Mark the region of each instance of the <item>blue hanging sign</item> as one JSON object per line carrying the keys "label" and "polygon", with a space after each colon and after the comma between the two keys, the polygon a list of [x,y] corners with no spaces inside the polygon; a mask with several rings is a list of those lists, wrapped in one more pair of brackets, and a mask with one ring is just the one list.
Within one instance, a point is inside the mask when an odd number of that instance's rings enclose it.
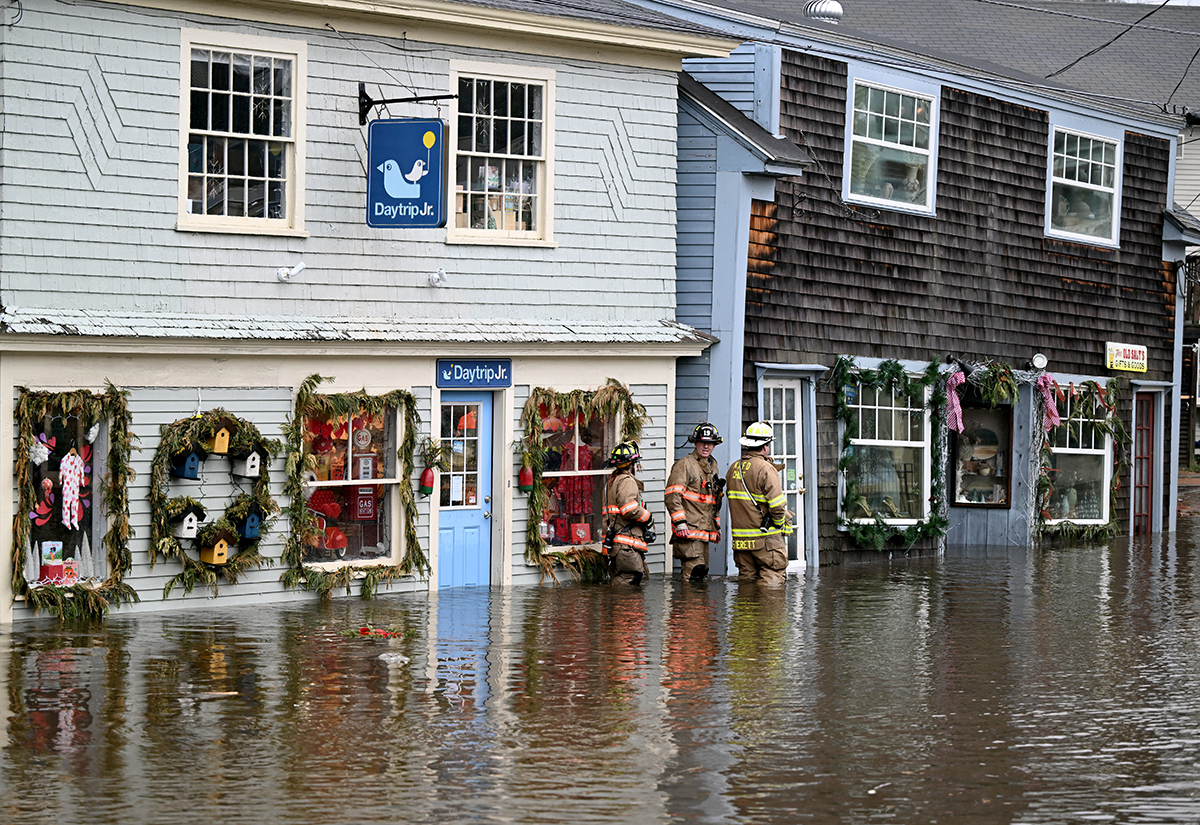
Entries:
{"label": "blue hanging sign", "polygon": [[435,228],[445,226],[445,124],[439,119],[385,119],[371,121],[368,130],[367,226],[378,228]]}
{"label": "blue hanging sign", "polygon": [[465,388],[476,389],[507,388],[512,386],[512,376],[511,359],[465,359],[461,360],[439,359],[436,365],[436,383],[439,388]]}

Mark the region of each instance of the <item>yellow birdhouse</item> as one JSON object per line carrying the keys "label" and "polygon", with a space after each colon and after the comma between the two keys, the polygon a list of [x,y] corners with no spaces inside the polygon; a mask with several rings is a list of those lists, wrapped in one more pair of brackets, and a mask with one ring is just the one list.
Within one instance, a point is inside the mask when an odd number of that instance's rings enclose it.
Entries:
{"label": "yellow birdhouse", "polygon": [[230,543],[236,539],[236,535],[227,530],[221,530],[212,537],[202,543],[200,550],[200,561],[207,564],[216,565],[222,565],[227,562]]}
{"label": "yellow birdhouse", "polygon": [[222,418],[214,424],[214,430],[211,437],[202,442],[202,446],[208,453],[221,455],[228,454],[230,440],[237,428],[235,423],[230,418]]}

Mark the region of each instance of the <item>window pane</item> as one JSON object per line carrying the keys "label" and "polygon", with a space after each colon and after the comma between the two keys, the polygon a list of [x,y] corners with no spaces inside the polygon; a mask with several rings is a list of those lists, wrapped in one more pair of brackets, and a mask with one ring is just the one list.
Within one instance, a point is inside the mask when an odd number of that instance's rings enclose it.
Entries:
{"label": "window pane", "polygon": [[233,72],[232,79],[232,90],[239,93],[248,94],[251,89],[251,56],[244,54],[234,54],[232,68]]}
{"label": "window pane", "polygon": [[219,131],[228,132],[230,123],[230,96],[227,94],[217,93],[213,92],[211,96],[211,124],[210,128],[215,131]]}
{"label": "window pane", "polygon": [[922,469],[924,465],[924,447],[879,447],[858,445],[853,447],[851,461],[846,471],[847,479],[854,482],[854,490],[859,498],[850,504],[848,513],[851,518],[872,518],[879,516],[888,519],[918,519],[924,516],[922,496]]}
{"label": "window pane", "polygon": [[1108,514],[1104,510],[1104,455],[1084,455],[1053,452],[1051,456],[1051,476],[1054,490],[1047,508],[1051,519],[1107,520]]}
{"label": "window pane", "polygon": [[231,54],[222,52],[213,52],[211,63],[211,88],[218,90],[229,90],[231,86]]}

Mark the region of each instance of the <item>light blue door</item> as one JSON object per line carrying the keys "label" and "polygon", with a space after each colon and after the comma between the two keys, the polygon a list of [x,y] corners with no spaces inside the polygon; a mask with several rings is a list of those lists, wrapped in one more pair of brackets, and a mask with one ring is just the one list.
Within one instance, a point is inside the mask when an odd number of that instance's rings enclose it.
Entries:
{"label": "light blue door", "polygon": [[448,446],[451,459],[451,471],[442,474],[439,507],[438,581],[441,588],[490,584],[492,495],[492,397],[489,393],[469,392],[444,392],[441,397],[440,440]]}

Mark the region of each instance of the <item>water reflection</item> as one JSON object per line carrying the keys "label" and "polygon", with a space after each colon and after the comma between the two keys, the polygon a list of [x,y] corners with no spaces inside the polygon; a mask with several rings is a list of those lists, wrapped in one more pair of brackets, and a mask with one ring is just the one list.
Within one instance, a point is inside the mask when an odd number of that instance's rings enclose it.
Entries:
{"label": "water reflection", "polygon": [[[7,823],[220,821],[229,823],[560,822],[846,823],[897,822],[1046,823],[1100,820],[1140,823],[1200,821],[1200,583],[1194,534],[1172,541],[1119,542],[1107,548],[951,551],[944,557],[822,569],[816,579],[793,579],[782,591],[721,581],[652,584],[639,590],[569,585],[491,591],[468,589],[363,602],[248,608],[136,617],[114,613],[105,624],[64,629],[50,620],[24,624],[0,638],[7,734],[0,762],[0,820]],[[362,626],[404,629],[400,638],[359,635]]]}

